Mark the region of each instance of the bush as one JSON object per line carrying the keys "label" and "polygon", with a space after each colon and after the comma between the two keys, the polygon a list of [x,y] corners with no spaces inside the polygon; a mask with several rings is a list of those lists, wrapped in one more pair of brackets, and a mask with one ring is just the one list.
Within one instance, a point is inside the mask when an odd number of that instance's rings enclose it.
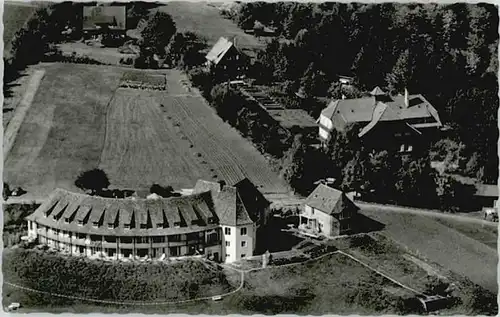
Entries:
{"label": "bush", "polygon": [[[42,291],[106,300],[129,301],[178,300],[187,299],[203,295],[212,296],[227,291],[229,284],[221,269],[215,266],[208,269],[201,262],[189,260],[171,264],[163,263],[129,263],[107,262],[77,257],[49,254],[45,252],[20,249],[3,251],[3,272],[10,282],[19,284]],[[30,293],[28,296],[36,305],[39,298]]]}
{"label": "bush", "polygon": [[134,63],[134,59],[132,57],[128,57],[126,58],[122,57],[121,59],[120,57],[120,64],[127,65],[132,65]]}

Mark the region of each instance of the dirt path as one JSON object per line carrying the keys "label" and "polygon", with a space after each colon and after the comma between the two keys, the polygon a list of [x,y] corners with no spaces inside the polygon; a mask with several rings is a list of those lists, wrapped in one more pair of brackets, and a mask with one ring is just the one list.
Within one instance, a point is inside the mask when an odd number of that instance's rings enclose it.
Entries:
{"label": "dirt path", "polygon": [[357,201],[356,204],[363,209],[373,210],[379,209],[385,211],[400,213],[405,213],[426,216],[432,217],[452,219],[459,220],[464,222],[473,223],[495,227],[499,226],[497,223],[467,216],[447,213],[436,211],[432,211],[414,208],[403,207],[397,206],[393,206],[374,204],[366,203]]}
{"label": "dirt path", "polygon": [[18,132],[24,120],[25,116],[31,105],[37,91],[40,83],[45,73],[45,70],[36,70],[31,77],[26,90],[24,96],[16,108],[14,115],[10,121],[5,131],[3,139],[3,156],[5,161],[15,141]]}

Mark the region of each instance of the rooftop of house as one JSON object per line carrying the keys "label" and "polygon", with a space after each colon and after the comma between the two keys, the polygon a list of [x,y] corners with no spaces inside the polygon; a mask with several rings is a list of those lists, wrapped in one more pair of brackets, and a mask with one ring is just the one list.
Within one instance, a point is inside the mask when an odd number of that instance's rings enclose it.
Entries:
{"label": "rooftop of house", "polygon": [[[396,96],[387,96],[378,86],[371,92],[373,96],[353,99],[337,99],[331,100],[326,108],[322,111],[321,115],[341,124],[336,125],[345,126],[352,123],[369,123],[360,136],[364,135],[369,130],[379,122],[384,121],[394,121],[413,120],[411,125],[416,128],[430,126],[440,127],[442,125],[437,111],[421,94],[409,95],[407,103],[405,97],[400,95]],[[425,119],[425,121],[414,123],[415,119]]]}
{"label": "rooftop of house", "polygon": [[207,53],[206,58],[209,61],[215,64],[218,64],[229,50],[234,46],[234,42],[230,41],[224,37],[220,37],[211,50]]}
{"label": "rooftop of house", "polygon": [[98,6],[83,6],[83,30],[94,30],[99,29],[99,25],[105,24],[115,29],[124,30],[126,29],[126,6],[111,6],[102,5]]}
{"label": "rooftop of house", "polygon": [[323,184],[319,184],[310,195],[306,199],[304,204],[328,214],[337,214],[343,211],[346,206],[355,206],[354,204],[343,192]]}

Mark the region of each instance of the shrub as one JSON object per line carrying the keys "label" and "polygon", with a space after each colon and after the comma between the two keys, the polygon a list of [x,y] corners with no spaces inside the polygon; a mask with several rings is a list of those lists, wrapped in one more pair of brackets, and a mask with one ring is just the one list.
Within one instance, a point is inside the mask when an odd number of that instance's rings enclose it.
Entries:
{"label": "shrub", "polygon": [[[205,264],[190,260],[170,264],[166,263],[129,263],[107,262],[69,256],[64,256],[32,250],[19,249],[4,251],[2,264],[4,276],[8,277],[8,281],[43,291],[106,300],[129,301],[180,300],[205,295],[211,296],[225,292],[229,286],[221,268],[214,266],[208,269]],[[29,293],[28,297],[36,303],[39,298]]]}

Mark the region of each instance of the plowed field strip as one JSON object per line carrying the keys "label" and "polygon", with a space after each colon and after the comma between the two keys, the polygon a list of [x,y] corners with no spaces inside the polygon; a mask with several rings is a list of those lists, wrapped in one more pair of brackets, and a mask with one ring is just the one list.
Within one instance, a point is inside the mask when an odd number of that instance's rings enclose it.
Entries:
{"label": "plowed field strip", "polygon": [[154,92],[119,89],[112,102],[107,117],[107,136],[101,158],[101,166],[109,175],[113,185],[132,188],[143,187],[148,187],[155,183],[177,187],[192,187],[198,178],[210,179],[210,174],[208,166],[201,164],[200,160],[190,151],[188,145],[180,137],[171,123],[167,121],[161,112],[159,104],[155,102]]}
{"label": "plowed field strip", "polygon": [[218,143],[231,157],[234,162],[238,162],[239,168],[244,172],[245,176],[253,180],[256,184],[264,186],[263,190],[267,192],[287,192],[286,187],[276,174],[270,169],[267,161],[249,142],[240,136],[238,132],[221,120],[200,98],[192,97],[182,97],[182,102],[191,117],[201,126],[215,139],[224,141]]}

